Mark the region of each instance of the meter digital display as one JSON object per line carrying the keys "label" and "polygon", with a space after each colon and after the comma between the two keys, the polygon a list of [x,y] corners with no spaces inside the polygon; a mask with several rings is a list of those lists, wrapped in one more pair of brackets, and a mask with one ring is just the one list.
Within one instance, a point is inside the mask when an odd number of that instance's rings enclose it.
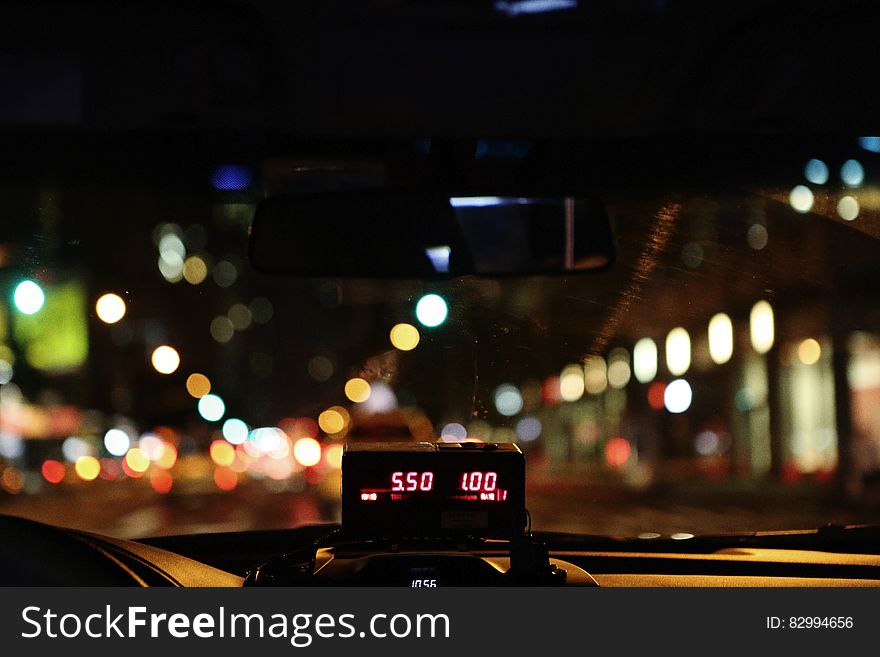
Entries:
{"label": "meter digital display", "polygon": [[358,443],[346,445],[342,460],[342,523],[345,533],[358,536],[425,537],[461,534],[483,537],[508,537],[522,530],[525,505],[525,463],[523,454],[516,445],[504,443]]}

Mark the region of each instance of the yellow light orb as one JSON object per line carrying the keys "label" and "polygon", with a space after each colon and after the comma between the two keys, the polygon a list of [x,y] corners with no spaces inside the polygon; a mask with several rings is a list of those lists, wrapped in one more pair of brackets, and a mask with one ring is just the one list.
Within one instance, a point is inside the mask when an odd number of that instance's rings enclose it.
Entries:
{"label": "yellow light orb", "polygon": [[577,401],[582,397],[585,391],[585,381],[583,368],[578,365],[569,365],[564,368],[560,376],[559,382],[560,396],[565,401]]}
{"label": "yellow light orb", "polygon": [[817,340],[809,338],[801,342],[797,351],[799,360],[806,365],[813,365],[821,358],[821,346]]}
{"label": "yellow light orb", "polygon": [[146,454],[140,448],[132,448],[127,453],[125,457],[125,462],[132,471],[142,473],[149,469],[150,461]]}
{"label": "yellow light orb", "polygon": [[91,481],[97,478],[100,472],[101,466],[97,458],[86,455],[78,458],[75,463],[75,470],[77,475],[84,481]]}
{"label": "yellow light orb", "polygon": [[328,434],[335,434],[343,431],[348,423],[349,419],[348,413],[343,408],[336,406],[326,410],[319,415],[318,422],[320,429]]}
{"label": "yellow light orb", "polygon": [[210,444],[210,456],[216,465],[225,467],[232,465],[235,459],[235,450],[232,445],[224,440],[216,440]]}
{"label": "yellow light orb", "polygon": [[164,441],[157,452],[155,463],[158,468],[165,470],[171,469],[176,463],[178,454],[176,447],[172,444]]}
{"label": "yellow light orb", "polygon": [[212,337],[218,342],[222,344],[228,343],[234,337],[235,328],[232,322],[228,317],[222,316],[218,316],[213,319],[210,325],[210,332]]}
{"label": "yellow light orb", "polygon": [[187,378],[186,385],[186,389],[191,396],[195,398],[200,398],[208,394],[211,389],[211,383],[207,376],[200,373],[193,373]]}
{"label": "yellow light orb", "polygon": [[190,256],[185,261],[183,267],[183,276],[186,281],[193,285],[197,285],[203,282],[207,276],[208,270],[207,265],[201,257],[197,256]]}
{"label": "yellow light orb", "polygon": [[351,401],[357,403],[365,402],[369,399],[371,392],[370,384],[365,380],[361,378],[352,378],[346,382],[344,390],[347,398]]}
{"label": "yellow light orb", "polygon": [[236,331],[243,331],[250,327],[253,319],[252,311],[244,304],[239,303],[232,306],[228,312],[227,316]]}
{"label": "yellow light orb", "polygon": [[390,339],[393,346],[402,351],[409,351],[415,348],[419,344],[420,336],[418,329],[414,326],[406,323],[401,323],[394,326],[390,332]]}
{"label": "yellow light orb", "polygon": [[166,374],[170,374],[176,371],[180,363],[180,358],[178,353],[174,348],[164,345],[155,349],[152,354],[151,359],[152,365],[159,373]]}
{"label": "yellow light orb", "polygon": [[97,300],[95,308],[99,319],[108,324],[112,324],[121,320],[126,312],[126,305],[123,299],[117,295],[112,293],[108,293],[103,295]]}
{"label": "yellow light orb", "polygon": [[318,464],[321,459],[321,445],[314,439],[307,436],[296,441],[293,448],[293,453],[294,457],[299,464],[305,467],[310,467]]}
{"label": "yellow light orb", "polygon": [[325,452],[325,460],[330,467],[334,469],[341,469],[342,462],[343,448],[343,444],[333,444],[328,447]]}

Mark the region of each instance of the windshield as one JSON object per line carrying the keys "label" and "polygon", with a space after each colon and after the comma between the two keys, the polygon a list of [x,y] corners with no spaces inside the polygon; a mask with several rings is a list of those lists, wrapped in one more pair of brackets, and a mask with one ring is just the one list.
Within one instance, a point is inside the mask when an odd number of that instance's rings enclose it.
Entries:
{"label": "windshield", "polygon": [[338,520],[342,443],[375,439],[516,442],[527,456],[527,503],[535,530],[645,537],[802,528],[873,521],[872,505],[880,494],[880,264],[876,155],[852,140],[847,161],[791,158],[786,186],[737,191],[612,191],[602,197],[615,231],[617,261],[604,272],[570,276],[432,281],[301,280],[257,274],[247,262],[248,231],[257,200],[267,193],[267,168],[253,162],[166,163],[147,170],[18,172],[0,187],[0,511],[126,537],[194,532],[278,528]]}

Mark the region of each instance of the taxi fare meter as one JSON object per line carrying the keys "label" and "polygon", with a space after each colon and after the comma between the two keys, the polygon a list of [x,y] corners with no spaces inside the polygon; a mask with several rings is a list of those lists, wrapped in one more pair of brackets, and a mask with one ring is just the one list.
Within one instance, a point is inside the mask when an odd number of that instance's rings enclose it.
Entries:
{"label": "taxi fare meter", "polygon": [[525,524],[525,461],[522,451],[512,443],[358,443],[346,445],[342,460],[342,527],[347,536],[411,538],[462,535],[490,538],[509,538],[522,532]]}

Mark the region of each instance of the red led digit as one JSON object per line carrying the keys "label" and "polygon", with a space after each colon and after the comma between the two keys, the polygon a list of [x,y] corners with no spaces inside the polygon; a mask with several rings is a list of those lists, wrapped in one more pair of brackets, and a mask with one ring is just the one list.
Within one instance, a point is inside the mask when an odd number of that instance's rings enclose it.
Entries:
{"label": "red led digit", "polygon": [[391,479],[392,486],[391,491],[396,492],[432,491],[433,487],[434,473],[429,471],[423,472],[411,471],[409,472],[393,472]]}
{"label": "red led digit", "polygon": [[422,472],[420,479],[420,490],[424,491],[428,491],[432,490],[433,480],[433,472]]}
{"label": "red led digit", "polygon": [[475,471],[462,473],[460,485],[461,489],[467,491],[488,493],[497,490],[497,472],[483,472]]}

